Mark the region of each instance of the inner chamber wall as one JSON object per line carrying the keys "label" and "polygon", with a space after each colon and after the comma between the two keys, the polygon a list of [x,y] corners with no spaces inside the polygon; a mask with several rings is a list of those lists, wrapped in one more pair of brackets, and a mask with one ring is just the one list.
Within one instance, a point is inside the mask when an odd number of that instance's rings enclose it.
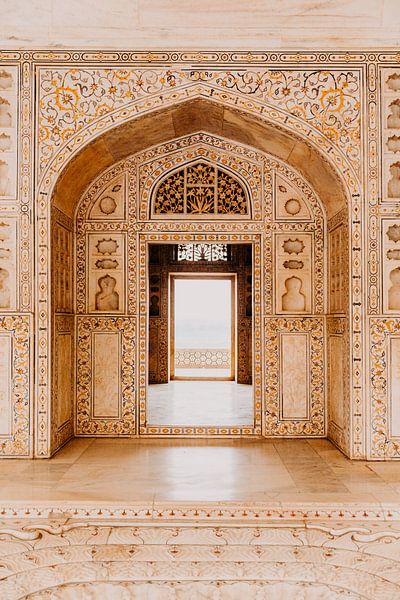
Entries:
{"label": "inner chamber wall", "polygon": [[[52,446],[53,452],[72,436],[132,436],[152,433],[145,429],[145,382],[148,375],[148,340],[139,335],[142,320],[147,320],[147,298],[148,244],[161,242],[214,241],[253,243],[259,239],[260,256],[254,260],[253,293],[260,309],[254,315],[254,326],[261,334],[253,336],[254,373],[259,385],[255,400],[260,414],[260,422],[249,435],[288,437],[329,437],[346,452],[349,441],[348,233],[346,208],[341,210],[328,220],[322,205],[308,182],[291,167],[269,155],[215,136],[197,134],[155,147],[120,162],[103,172],[87,189],[78,205],[74,221],[57,208],[52,211],[53,250],[52,273],[53,305],[53,375]],[[228,170],[242,182],[248,193],[249,211],[247,215],[167,216],[157,217],[152,210],[152,199],[162,180],[172,171],[197,160]]]}

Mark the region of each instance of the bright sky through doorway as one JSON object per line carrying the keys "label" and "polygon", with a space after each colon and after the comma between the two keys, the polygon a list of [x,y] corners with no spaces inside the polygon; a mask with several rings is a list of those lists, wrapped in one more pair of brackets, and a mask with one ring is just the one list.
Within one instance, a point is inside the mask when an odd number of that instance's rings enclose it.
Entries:
{"label": "bright sky through doorway", "polygon": [[231,281],[215,279],[175,279],[175,342],[176,348],[229,348],[231,341]]}

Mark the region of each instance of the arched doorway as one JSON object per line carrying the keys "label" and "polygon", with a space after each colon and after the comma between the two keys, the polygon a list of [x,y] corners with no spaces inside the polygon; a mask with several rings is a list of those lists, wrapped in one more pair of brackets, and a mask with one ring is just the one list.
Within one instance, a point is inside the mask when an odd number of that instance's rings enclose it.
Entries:
{"label": "arched doorway", "polygon": [[[231,160],[241,172],[252,193],[252,215],[250,220],[213,219],[157,220],[149,212],[151,189],[171,168],[171,159],[180,161],[193,142],[188,135],[135,154],[105,170],[84,193],[77,212],[76,291],[76,331],[70,318],[55,318],[55,330],[68,338],[67,349],[57,351],[65,363],[75,352],[74,330],[79,348],[77,359],[76,429],[70,418],[63,424],[57,416],[56,446],[75,429],[77,435],[214,435],[326,436],[327,388],[336,389],[337,399],[332,413],[338,426],[338,441],[345,436],[348,379],[341,377],[339,382],[335,373],[345,373],[349,349],[346,344],[347,277],[343,249],[347,241],[347,213],[340,184],[322,161],[317,178],[313,150],[309,148],[309,181],[290,165],[254,148],[206,133],[197,134],[203,146],[197,158],[203,158],[207,145],[213,154],[213,162]],[[220,242],[249,243],[253,246],[254,343],[254,425],[246,430],[213,429],[199,432],[168,427],[149,427],[146,419],[147,351],[148,345],[147,320],[148,308],[147,257],[149,243]],[[127,234],[119,247],[124,250],[119,257],[126,277],[117,316],[87,309],[91,302],[85,294],[90,287],[93,299],[100,290],[88,282],[86,249],[99,243],[99,231]],[[103,365],[107,363],[107,351],[94,365],[92,349],[105,341],[105,348],[113,347],[118,356],[131,356],[127,362],[118,366],[119,379],[107,379],[114,387],[113,413],[105,414],[100,402],[93,402],[95,373],[104,375]],[[75,182],[73,175],[78,166],[72,163],[70,173],[61,177],[55,192],[54,230],[57,222],[72,233],[73,225],[64,215],[70,198],[75,197],[83,182]],[[102,221],[95,216],[98,204],[111,185],[117,195],[125,188],[128,203]],[[336,254],[329,267],[330,291],[327,286],[328,271],[327,230],[335,231],[329,244]],[[294,292],[302,299],[302,308],[291,309],[283,299]],[[336,362],[327,382],[324,357],[326,349]],[[65,404],[69,406],[73,381],[61,384]],[[265,159],[277,164],[265,179],[265,164],[257,171],[256,165]],[[283,143],[280,130],[267,141],[276,147]],[[300,368],[300,388],[286,374]],[[62,376],[56,367],[60,363],[56,350],[54,378]],[[56,259],[56,275],[67,263]],[[288,201],[298,201],[301,209],[291,209]],[[283,355],[298,360],[294,365],[282,359]],[[303,397],[298,403],[295,397],[299,388]],[[115,176],[122,177],[123,184],[114,182]],[[291,290],[289,279],[295,283],[296,290]],[[193,160],[193,154],[184,159],[187,163]],[[288,154],[298,155],[293,146]],[[205,108],[199,100],[199,114]],[[326,333],[336,340],[327,342]],[[283,397],[291,399],[283,405]],[[59,252],[55,245],[53,257]],[[107,150],[105,160],[111,160]],[[90,176],[90,166],[84,177]],[[61,385],[55,380],[54,389]],[[332,318],[325,318],[330,310]],[[137,166],[142,161],[142,172]]]}

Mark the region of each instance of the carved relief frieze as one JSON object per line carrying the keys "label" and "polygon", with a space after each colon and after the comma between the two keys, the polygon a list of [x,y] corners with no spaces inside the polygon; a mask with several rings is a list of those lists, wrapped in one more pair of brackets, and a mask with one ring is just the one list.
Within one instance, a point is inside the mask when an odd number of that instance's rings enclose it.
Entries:
{"label": "carved relief frieze", "polygon": [[[366,515],[365,506],[350,510],[342,505],[329,510],[323,506],[313,507],[312,520],[304,521],[305,515],[312,512],[306,508],[279,509],[258,503],[254,506],[215,504],[189,506],[179,505],[164,507],[141,504],[134,511],[120,506],[112,508],[118,516],[109,517],[109,507],[76,509],[81,517],[72,519],[66,515],[38,519],[4,518],[0,524],[0,549],[5,567],[0,584],[0,595],[4,598],[17,598],[66,600],[78,598],[156,598],[160,600],[187,598],[229,600],[276,600],[286,598],[298,598],[302,600],[385,600],[399,597],[400,589],[397,575],[399,568],[400,526],[398,521],[383,522],[384,509],[369,511],[379,515],[376,521]],[[31,506],[28,514],[36,511]]]}
{"label": "carved relief frieze", "polygon": [[[265,318],[264,330],[266,363],[265,384],[265,432],[267,436],[325,436],[325,393],[324,322],[323,318],[299,317],[281,318]],[[288,378],[286,383],[285,374],[286,369]]]}
{"label": "carved relief frieze", "polygon": [[128,436],[135,435],[136,429],[135,419],[136,395],[136,318],[111,317],[77,316],[77,394],[76,417],[76,435],[107,435]]}

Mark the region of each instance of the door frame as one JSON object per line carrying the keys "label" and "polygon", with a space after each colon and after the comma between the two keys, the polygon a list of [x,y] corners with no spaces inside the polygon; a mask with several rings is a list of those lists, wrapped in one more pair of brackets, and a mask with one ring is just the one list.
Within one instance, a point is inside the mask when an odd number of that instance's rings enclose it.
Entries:
{"label": "door frame", "polygon": [[[236,310],[237,304],[236,300],[237,288],[237,275],[234,273],[206,273],[170,273],[168,285],[169,293],[169,374],[170,380],[193,381],[235,381],[237,372],[236,358],[237,356],[236,348],[237,340],[237,317]],[[220,377],[203,377],[175,376],[175,281],[180,279],[201,280],[231,280],[231,286],[230,290],[231,300],[231,309],[230,362],[230,376]]]}
{"label": "door frame", "polygon": [[[138,233],[138,299],[139,303],[138,330],[138,365],[136,381],[136,388],[138,424],[138,435],[142,437],[155,437],[226,438],[264,436],[265,406],[263,389],[264,381],[263,347],[264,343],[263,326],[263,307],[262,280],[264,276],[263,269],[263,233],[243,231],[234,233],[223,231],[193,233],[189,231],[154,231],[154,225],[150,231],[142,231]],[[149,317],[148,312],[149,294],[148,245],[153,244],[176,244],[189,242],[204,243],[252,244],[253,315],[252,330],[253,364],[253,394],[254,420],[252,426],[167,426],[147,423],[148,354],[149,346]]]}

